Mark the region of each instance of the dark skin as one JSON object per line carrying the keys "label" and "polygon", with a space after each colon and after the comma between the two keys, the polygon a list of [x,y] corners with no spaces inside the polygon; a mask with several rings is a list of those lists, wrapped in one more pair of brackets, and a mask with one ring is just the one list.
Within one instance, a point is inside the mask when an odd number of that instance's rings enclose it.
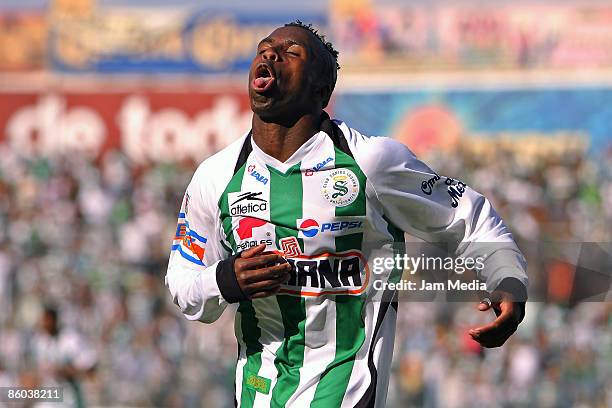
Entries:
{"label": "dark skin", "polygon": [[467,331],[472,338],[483,346],[489,348],[501,347],[506,341],[517,329],[520,322],[520,307],[513,300],[513,296],[509,293],[501,291],[495,291],[490,295],[491,305],[486,302],[482,302],[478,304],[478,311],[488,311],[493,309],[497,317],[494,321],[482,326]]}
{"label": "dark skin", "polygon": [[[277,29],[259,43],[249,73],[249,92],[251,108],[254,113],[252,123],[252,137],[256,144],[269,155],[281,161],[285,161],[310,138],[319,131],[320,118],[325,100],[329,98],[331,91],[330,86],[315,79],[320,71],[321,57],[326,50],[317,38],[307,31],[298,27],[282,27]],[[238,282],[244,294],[252,299],[262,298],[275,295],[283,284],[289,280],[291,267],[282,256],[265,251],[263,244],[242,252],[240,258],[236,259],[234,266]],[[254,83],[255,78],[264,76],[272,79],[270,84],[264,89],[258,88]]]}
{"label": "dark skin", "polygon": [[[283,27],[277,29],[259,43],[256,55],[252,62],[249,74],[249,93],[253,114],[252,127],[252,137],[256,144],[265,152],[281,161],[285,161],[301,146],[318,131],[324,102],[330,96],[331,87],[323,82],[319,78],[321,60],[327,51],[320,41],[307,30],[297,27]],[[258,91],[252,81],[260,75],[271,75],[273,79],[271,86],[264,91]]]}
{"label": "dark skin", "polygon": [[[331,94],[332,87],[321,80],[322,61],[328,51],[318,38],[308,31],[299,27],[282,27],[275,30],[259,44],[249,72],[249,93],[251,108],[253,112],[252,139],[264,152],[282,162],[292,156],[305,142],[319,131],[320,120],[323,109]],[[247,297],[255,299],[276,295],[282,285],[288,281],[291,267],[282,256],[267,252],[263,244],[244,251],[234,264],[239,285]],[[481,311],[495,310],[497,317],[492,323],[469,330],[470,337],[485,347],[500,347],[516,330],[520,321],[520,311],[509,293],[498,291],[491,295],[492,304],[480,303],[477,309]]]}

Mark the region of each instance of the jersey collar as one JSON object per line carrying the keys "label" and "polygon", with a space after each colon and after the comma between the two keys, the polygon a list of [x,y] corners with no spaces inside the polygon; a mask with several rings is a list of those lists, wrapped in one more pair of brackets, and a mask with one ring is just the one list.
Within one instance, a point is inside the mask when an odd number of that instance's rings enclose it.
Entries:
{"label": "jersey collar", "polygon": [[282,162],[264,152],[254,141],[251,136],[251,145],[256,159],[262,164],[268,165],[282,172],[286,172],[291,167],[300,162],[310,153],[318,148],[318,147],[328,136],[325,132],[319,131],[301,146],[284,162]]}

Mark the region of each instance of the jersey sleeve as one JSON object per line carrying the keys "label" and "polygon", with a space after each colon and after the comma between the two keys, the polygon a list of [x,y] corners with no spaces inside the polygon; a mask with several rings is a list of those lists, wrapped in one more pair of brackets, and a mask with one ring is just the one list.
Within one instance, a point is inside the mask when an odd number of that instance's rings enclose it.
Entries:
{"label": "jersey sleeve", "polygon": [[98,362],[98,356],[95,347],[87,342],[85,338],[75,332],[67,332],[61,339],[60,345],[62,354],[65,362],[70,364],[77,369],[84,371],[90,370],[95,367]]}
{"label": "jersey sleeve", "polygon": [[385,214],[397,227],[410,234],[429,242],[445,242],[456,256],[483,260],[484,267],[478,271],[480,279],[486,282],[487,290],[503,289],[512,292],[519,301],[526,301],[526,289],[528,281],[524,256],[516,245],[508,228],[486,198],[459,180],[437,174],[421,161],[404,145],[392,139],[384,137],[369,138],[370,148],[367,153],[370,171],[369,177],[375,194],[382,207]]}
{"label": "jersey sleeve", "polygon": [[216,271],[219,264],[226,256],[220,240],[216,221],[216,211],[210,200],[212,193],[207,189],[206,178],[201,176],[201,168],[196,172],[187,189],[179,212],[177,226],[172,246],[165,282],[172,296],[174,303],[178,305],[185,317],[190,320],[197,320],[207,323],[211,323],[218,319],[228,304],[221,295],[217,279]]}

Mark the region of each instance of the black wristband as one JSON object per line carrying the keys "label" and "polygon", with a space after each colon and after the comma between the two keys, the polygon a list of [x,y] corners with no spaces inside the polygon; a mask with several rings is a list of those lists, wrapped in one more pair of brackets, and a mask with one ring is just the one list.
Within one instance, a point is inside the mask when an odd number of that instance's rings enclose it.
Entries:
{"label": "black wristband", "polygon": [[241,289],[238,283],[234,267],[234,260],[241,256],[239,252],[226,259],[219,262],[216,271],[216,278],[218,287],[223,298],[229,303],[236,303],[248,299]]}
{"label": "black wristband", "polygon": [[525,285],[521,281],[516,278],[511,277],[507,277],[502,280],[495,290],[503,291],[512,294],[515,302],[525,302],[527,299],[527,289]]}
{"label": "black wristband", "polygon": [[521,281],[516,278],[511,277],[507,277],[502,280],[495,290],[503,291],[512,294],[514,301],[520,308],[520,312],[519,323],[523,320],[525,313],[525,306],[527,298],[527,288]]}

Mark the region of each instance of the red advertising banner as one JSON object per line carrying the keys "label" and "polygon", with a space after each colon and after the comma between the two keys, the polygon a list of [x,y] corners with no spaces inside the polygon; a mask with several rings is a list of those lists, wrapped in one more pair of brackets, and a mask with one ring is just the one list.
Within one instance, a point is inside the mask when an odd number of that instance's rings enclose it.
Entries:
{"label": "red advertising banner", "polygon": [[247,95],[243,92],[190,92],[138,90],[131,92],[126,91],[108,92],[0,93],[0,143],[26,156],[38,155],[51,156],[81,154],[94,158],[109,150],[121,150],[136,164],[190,160],[198,162],[224,147],[250,128],[251,114]]}

